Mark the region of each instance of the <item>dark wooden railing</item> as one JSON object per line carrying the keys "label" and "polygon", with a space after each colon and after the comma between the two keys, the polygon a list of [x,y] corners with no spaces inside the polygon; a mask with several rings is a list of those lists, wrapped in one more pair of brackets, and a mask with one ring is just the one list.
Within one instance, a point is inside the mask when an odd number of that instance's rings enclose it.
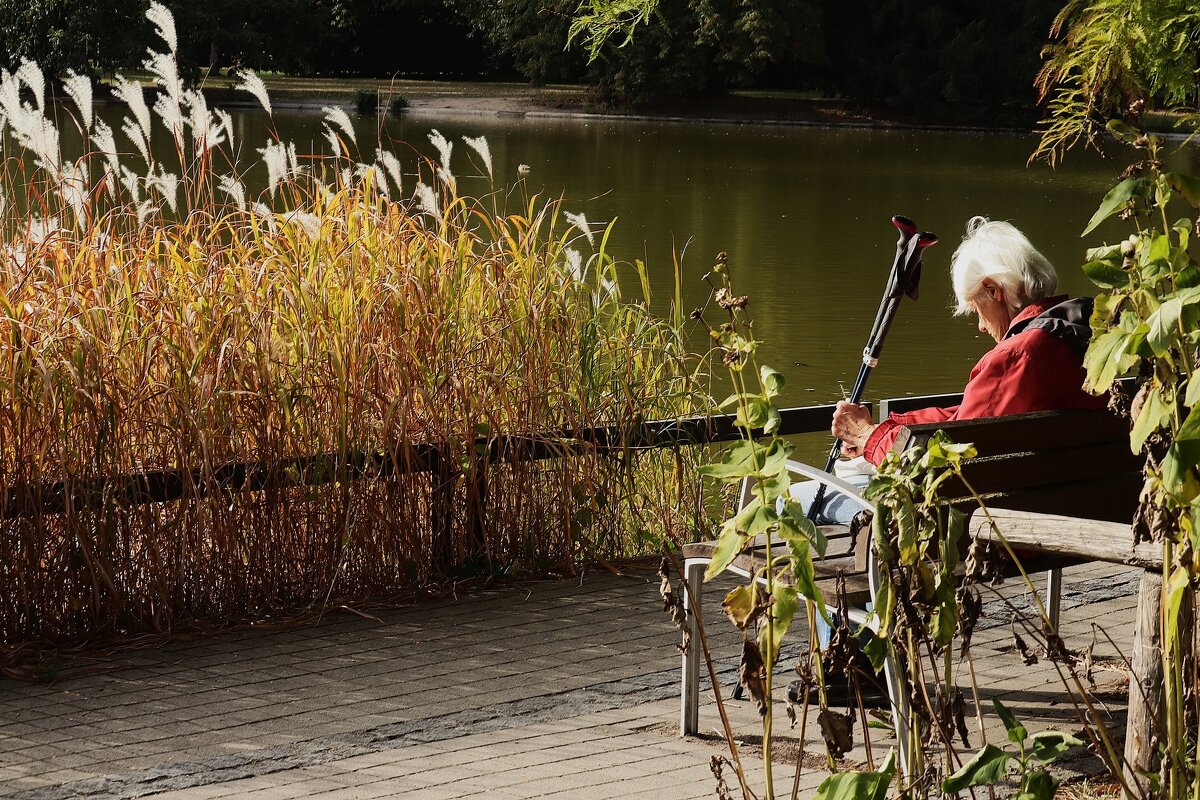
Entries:
{"label": "dark wooden railing", "polygon": [[[6,487],[0,500],[0,519],[93,510],[114,505],[128,507],[229,493],[321,485],[336,481],[391,478],[427,472],[444,478],[459,474],[446,445],[423,443],[403,443],[388,451],[327,453],[267,461],[228,463],[208,469],[201,468],[147,471],[106,478]],[[481,465],[525,462],[587,454],[609,454],[654,448],[710,444],[736,440],[740,435],[732,414],[645,422],[629,425],[481,437],[474,442],[476,458]],[[834,404],[782,409],[780,434],[788,435],[826,431],[830,428]]]}

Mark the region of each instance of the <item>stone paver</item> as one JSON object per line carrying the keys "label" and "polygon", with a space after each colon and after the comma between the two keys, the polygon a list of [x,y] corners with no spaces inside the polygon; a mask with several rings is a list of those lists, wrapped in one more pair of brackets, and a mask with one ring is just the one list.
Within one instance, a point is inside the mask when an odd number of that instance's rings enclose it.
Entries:
{"label": "stone paver", "polygon": [[[121,656],[125,668],[45,686],[0,681],[0,798],[252,798],[256,800],[382,798],[635,798],[674,800],[715,796],[708,758],[724,751],[718,740],[677,738],[678,639],[662,613],[655,575],[635,569],[623,577],[604,573],[476,594],[378,613],[379,621],[333,614],[319,624],[283,631],[242,631]],[[987,603],[971,650],[982,698],[999,697],[1034,729],[1054,726],[1078,728],[1053,663],[1024,664],[1013,646],[1005,597],[1021,608],[1029,599],[1011,583]],[[1137,575],[1129,570],[1093,565],[1069,572],[1062,627],[1071,648],[1087,646],[1095,623],[1104,626],[1120,647],[1128,648]],[[738,638],[719,614],[720,586],[706,592],[706,616],[722,683],[733,684]],[[737,737],[751,742],[760,728],[750,702],[728,703]],[[720,725],[710,690],[700,712],[702,732]],[[825,774],[807,769],[801,774],[802,796],[810,795]],[[1123,729],[1124,701],[1110,702],[1113,729]],[[878,758],[890,743],[884,731],[870,730]],[[780,708],[779,737],[796,738]],[[996,719],[987,715],[989,739],[1003,739]],[[811,751],[820,738],[813,719],[806,734]],[[1101,637],[1095,654],[1113,657],[1113,647]],[[785,650],[784,667],[794,662],[799,647]],[[749,757],[752,780],[759,780],[757,760]],[[850,757],[866,758],[861,744]],[[793,767],[784,767],[789,787]]]}

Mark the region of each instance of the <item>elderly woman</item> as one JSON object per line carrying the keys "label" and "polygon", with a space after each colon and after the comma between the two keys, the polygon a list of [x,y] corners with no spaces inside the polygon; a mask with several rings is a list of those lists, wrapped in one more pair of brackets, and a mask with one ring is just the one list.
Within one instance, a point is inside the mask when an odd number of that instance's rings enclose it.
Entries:
{"label": "elderly woman", "polygon": [[[843,401],[839,403],[832,422],[832,434],[843,441],[843,454],[853,460],[839,464],[838,473],[861,486],[891,448],[901,427],[912,424],[996,416],[1042,410],[1101,408],[1106,400],[1084,393],[1082,359],[1090,337],[1091,298],[1071,299],[1055,294],[1058,279],[1054,268],[1017,228],[1008,223],[975,216],[968,222],[965,237],[951,259],[951,274],[958,315],[976,314],[979,330],[992,336],[998,343],[973,367],[960,405],[894,414],[876,425],[867,407]],[[855,508],[836,495],[823,505],[819,521],[848,523]],[[795,488],[794,495],[806,505],[815,491],[808,483]]]}
{"label": "elderly woman", "polygon": [[832,434],[843,441],[843,452],[848,456],[862,455],[870,464],[879,464],[893,443],[902,425],[994,416],[1044,410],[1101,408],[1106,400],[1084,393],[1082,359],[1090,337],[1091,298],[1072,299],[1056,294],[1057,278],[1054,268],[1017,228],[1008,223],[975,217],[968,222],[966,236],[952,258],[951,271],[957,314],[975,313],[979,330],[992,336],[998,343],[973,367],[960,405],[948,408],[931,408],[893,415],[875,425],[867,407],[841,401],[833,417]]}
{"label": "elderly woman", "polygon": [[[952,258],[951,272],[957,315],[976,314],[979,330],[992,336],[998,343],[973,367],[960,405],[948,408],[930,408],[893,415],[875,425],[867,407],[842,401],[833,416],[832,433],[843,442],[843,453],[862,464],[879,465],[904,425],[1058,409],[1092,409],[1104,406],[1105,400],[1082,391],[1085,374],[1081,362],[1090,337],[1091,298],[1071,299],[1055,294],[1058,278],[1050,262],[1011,224],[974,216],[967,224],[966,236]],[[857,508],[835,494],[822,508],[820,521],[848,523]],[[850,694],[843,678],[831,682],[827,695],[831,705],[847,704]],[[838,469],[852,484],[865,485],[873,468],[859,470]],[[887,695],[870,683],[863,697],[864,704],[883,705]],[[794,495],[807,505],[815,491],[812,482],[795,486]],[[872,672],[865,662],[861,668],[868,678]],[[788,692],[799,692],[795,683]]]}

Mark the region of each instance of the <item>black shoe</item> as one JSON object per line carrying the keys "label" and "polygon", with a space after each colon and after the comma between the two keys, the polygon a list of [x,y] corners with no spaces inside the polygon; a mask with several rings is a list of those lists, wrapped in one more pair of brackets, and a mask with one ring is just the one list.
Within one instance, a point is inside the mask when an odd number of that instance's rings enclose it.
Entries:
{"label": "black shoe", "polygon": [[[855,692],[846,680],[845,675],[833,676],[826,686],[826,702],[829,707],[857,707],[860,698],[863,709],[891,708],[890,697],[876,681],[864,679],[860,680],[859,691]],[[797,705],[803,703],[803,683],[799,680],[788,685],[787,696],[789,703]],[[819,697],[815,689],[810,689],[809,694],[810,704],[816,705]]]}

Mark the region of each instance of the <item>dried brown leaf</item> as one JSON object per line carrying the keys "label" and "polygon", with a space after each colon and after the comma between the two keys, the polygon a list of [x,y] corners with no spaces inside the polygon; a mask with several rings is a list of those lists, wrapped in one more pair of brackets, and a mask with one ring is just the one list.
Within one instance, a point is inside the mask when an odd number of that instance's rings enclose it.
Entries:
{"label": "dried brown leaf", "polygon": [[843,713],[835,712],[827,708],[822,708],[818,716],[819,725],[827,748],[831,756],[835,759],[841,759],[853,746],[853,714],[849,712]]}
{"label": "dried brown leaf", "polygon": [[739,682],[756,702],[760,715],[765,717],[767,710],[765,667],[756,641],[748,636],[744,636],[743,641],[742,657],[739,666]]}

